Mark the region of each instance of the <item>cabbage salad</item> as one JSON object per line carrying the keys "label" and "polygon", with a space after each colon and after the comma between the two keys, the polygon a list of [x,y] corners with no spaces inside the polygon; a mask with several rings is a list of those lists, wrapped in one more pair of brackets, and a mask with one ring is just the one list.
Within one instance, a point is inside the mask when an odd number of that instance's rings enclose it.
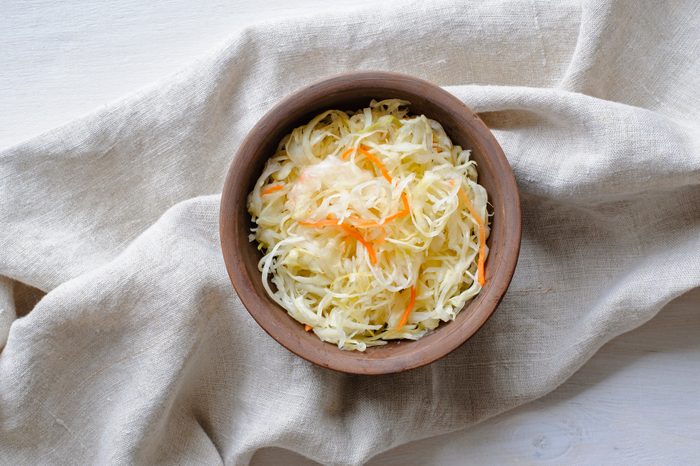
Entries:
{"label": "cabbage salad", "polygon": [[248,208],[254,223],[250,237],[265,254],[258,264],[266,292],[295,319],[321,339],[346,350],[363,350],[396,339],[418,339],[443,322],[453,320],[468,300],[478,294],[484,284],[484,264],[487,254],[486,239],[489,233],[486,190],[477,183],[476,163],[470,159],[470,151],[453,144],[439,123],[422,115],[408,115],[409,102],[392,99],[371,102],[369,107],[353,112],[327,110],[283,138],[248,197]]}

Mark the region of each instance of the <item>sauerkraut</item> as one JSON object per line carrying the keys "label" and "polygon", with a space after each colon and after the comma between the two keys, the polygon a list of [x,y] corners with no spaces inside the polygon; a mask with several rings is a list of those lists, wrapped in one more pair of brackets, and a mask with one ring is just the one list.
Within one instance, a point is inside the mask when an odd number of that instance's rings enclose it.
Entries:
{"label": "sauerkraut", "polygon": [[353,112],[331,110],[323,112],[282,139],[275,154],[269,160],[248,199],[248,208],[254,224],[250,238],[264,254],[259,263],[263,284],[270,297],[321,340],[338,345],[340,349],[364,351],[369,346],[383,345],[394,339],[418,339],[445,321],[450,321],[484,286],[484,264],[488,250],[485,244],[488,233],[487,191],[477,183],[477,168],[468,151],[453,143],[439,123],[424,116],[409,115],[409,102],[395,99],[371,102],[369,107]]}

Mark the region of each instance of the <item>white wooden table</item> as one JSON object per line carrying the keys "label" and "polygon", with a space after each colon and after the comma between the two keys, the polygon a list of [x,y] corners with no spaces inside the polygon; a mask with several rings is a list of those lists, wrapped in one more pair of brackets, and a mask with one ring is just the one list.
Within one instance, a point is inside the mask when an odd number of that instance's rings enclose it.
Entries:
{"label": "white wooden table", "polygon": [[[551,394],[542,399],[461,432],[419,442],[382,454],[369,463],[374,465],[561,464],[657,464],[670,465],[700,463],[700,289],[677,300],[646,325],[609,343],[577,374]],[[195,4],[187,0],[108,0],[97,5],[87,0],[12,0],[4,2],[0,19],[0,148],[7,147],[79,116],[169,74],[226,39],[235,29],[271,16],[299,15],[324,9],[351,8],[374,0],[320,0],[251,2],[218,0],[203,0]],[[286,451],[271,449],[259,452],[252,464],[310,464],[308,460]]]}

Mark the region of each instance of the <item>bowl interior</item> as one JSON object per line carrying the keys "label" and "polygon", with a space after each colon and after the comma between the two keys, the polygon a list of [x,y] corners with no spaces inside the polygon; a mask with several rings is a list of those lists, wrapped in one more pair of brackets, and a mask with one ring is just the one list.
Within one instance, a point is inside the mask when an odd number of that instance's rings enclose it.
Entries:
{"label": "bowl interior", "polygon": [[[222,249],[228,272],[241,300],[255,320],[278,342],[301,357],[325,367],[349,373],[374,374],[397,372],[425,365],[445,355],[459,346],[478,330],[492,313],[508,287],[517,259],[520,242],[520,211],[517,187],[511,170],[500,147],[490,131],[470,109],[455,97],[434,85],[411,77],[390,73],[368,72],[343,75],[314,84],[294,93],[268,112],[251,131],[243,142],[230,167],[222,195],[220,222]],[[339,350],[335,345],[323,342],[292,318],[265,293],[257,266],[261,254],[248,239],[252,223],[246,207],[247,197],[259,176],[267,159],[273,154],[281,138],[294,128],[326,109],[356,110],[367,106],[372,99],[381,99],[398,98],[410,101],[410,114],[423,114],[441,123],[453,142],[471,150],[479,173],[479,182],[487,189],[493,210],[490,236],[487,243],[490,249],[486,265],[486,283],[480,294],[466,305],[454,321],[441,324],[436,330],[417,341],[396,341],[385,346],[369,348],[364,352]]]}

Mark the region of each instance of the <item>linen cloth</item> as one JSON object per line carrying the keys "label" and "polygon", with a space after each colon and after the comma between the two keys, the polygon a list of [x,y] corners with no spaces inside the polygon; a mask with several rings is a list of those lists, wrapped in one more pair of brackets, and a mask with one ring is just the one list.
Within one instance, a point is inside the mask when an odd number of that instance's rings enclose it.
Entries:
{"label": "linen cloth", "polygon": [[[0,276],[0,401],[0,462],[7,464],[246,464],[258,449],[268,446],[284,447],[326,464],[361,464],[375,454],[406,442],[463,428],[550,392],[572,374],[606,341],[647,321],[671,299],[700,284],[700,20],[698,2],[469,2],[387,2],[375,8],[257,24],[235,34],[225,46],[172,77],[85,118],[0,153]],[[503,303],[482,330],[457,351],[435,364],[402,374],[374,377],[345,375],[318,368],[287,352],[257,327],[235,296],[224,269],[217,232],[219,195],[226,169],[246,132],[268,108],[293,89],[334,73],[359,69],[381,69],[414,74],[444,86],[478,112],[495,133],[515,171],[523,199],[523,240],[519,266]]]}

